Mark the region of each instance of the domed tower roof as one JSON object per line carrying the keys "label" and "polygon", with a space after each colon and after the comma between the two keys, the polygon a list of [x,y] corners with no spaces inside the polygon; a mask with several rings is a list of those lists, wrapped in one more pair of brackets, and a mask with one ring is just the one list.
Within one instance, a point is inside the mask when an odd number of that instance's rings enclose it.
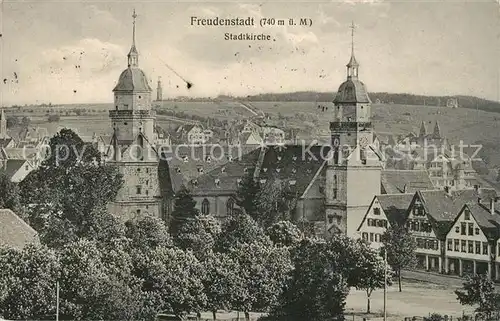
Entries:
{"label": "domed tower roof", "polygon": [[339,88],[333,102],[336,103],[372,103],[369,97],[364,83],[356,79],[351,78],[342,83]]}
{"label": "domed tower roof", "polygon": [[358,79],[358,74],[359,64],[356,59],[354,53],[354,24],[351,25],[352,31],[351,35],[352,39],[351,48],[351,56],[349,61],[347,65],[347,80],[341,84],[334,99],[333,103],[371,103],[367,90],[363,82]]}
{"label": "domed tower roof", "polygon": [[128,68],[123,71],[120,76],[117,84],[113,90],[113,92],[127,91],[144,92],[151,92],[152,90],[150,86],[147,78],[144,72],[139,68],[138,59],[138,53],[135,42],[135,19],[137,16],[134,9],[133,18],[133,34],[132,45],[130,50],[127,56],[128,60]]}
{"label": "domed tower roof", "polygon": [[134,67],[129,67],[122,72],[120,76],[117,84],[112,92],[123,91],[149,92],[153,91],[149,84],[147,78],[145,74],[141,69]]}

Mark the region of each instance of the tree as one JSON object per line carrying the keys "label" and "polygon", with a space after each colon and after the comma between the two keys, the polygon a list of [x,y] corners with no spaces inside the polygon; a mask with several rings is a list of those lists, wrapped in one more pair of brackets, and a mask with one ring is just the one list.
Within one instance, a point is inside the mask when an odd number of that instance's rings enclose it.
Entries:
{"label": "tree", "polygon": [[196,258],[190,251],[186,252],[175,248],[170,248],[160,247],[150,252],[144,259],[139,269],[142,273],[141,277],[144,281],[142,288],[143,292],[147,292],[150,306],[154,308],[156,313],[164,312],[173,313],[180,317],[191,312],[200,312],[206,304],[206,297],[203,284],[204,276],[204,268]]}
{"label": "tree", "polygon": [[18,184],[11,182],[4,171],[0,170],[0,208],[5,208],[10,209],[20,216],[23,216],[21,212],[21,205]]}
{"label": "tree", "polygon": [[489,321],[494,311],[500,311],[500,294],[494,292],[494,282],[485,275],[475,275],[473,276],[469,276],[463,284],[463,290],[456,290],[457,300],[463,305],[478,305],[475,311],[484,314]]}
{"label": "tree", "polygon": [[105,165],[100,162],[100,153],[92,146],[85,145],[81,139],[71,130],[64,129],[51,139],[49,144],[51,153],[49,158],[43,162],[40,168],[30,173],[19,185],[22,204],[26,204],[26,217],[29,224],[39,232],[42,241],[53,247],[59,247],[83,237],[106,240],[122,236],[122,226],[117,219],[107,212],[107,204],[114,200],[123,183],[121,175],[116,167]]}
{"label": "tree", "polygon": [[281,220],[290,220],[290,212],[295,206],[294,198],[289,196],[291,195],[287,188],[288,184],[275,178],[272,178],[267,180],[265,184],[260,189],[256,197],[256,210],[251,216],[262,226],[266,228]]}
{"label": "tree", "polygon": [[8,116],[7,119],[6,124],[7,122],[7,128],[12,128],[19,125],[19,118],[16,116]]}
{"label": "tree", "polygon": [[240,214],[229,218],[225,221],[222,227],[222,231],[216,245],[216,251],[228,253],[232,249],[240,244],[251,243],[256,242],[270,244],[271,241],[264,231],[249,215]]}
{"label": "tree", "polygon": [[246,291],[241,287],[242,282],[241,278],[240,267],[237,261],[233,260],[227,253],[208,252],[203,262],[205,270],[205,277],[203,281],[204,285],[204,291],[207,297],[206,309],[212,312],[214,321],[216,318],[216,311],[221,309],[228,310],[232,307],[233,297],[242,297],[241,291]]}
{"label": "tree", "polygon": [[46,319],[55,313],[55,309],[56,291],[55,290],[58,273],[58,264],[57,259],[53,251],[44,246],[37,246],[29,245],[21,251],[10,249],[0,248],[0,289],[6,289],[0,293],[0,314],[5,318],[15,320],[13,319],[35,320]]}
{"label": "tree", "polygon": [[238,188],[236,193],[236,197],[235,197],[237,205],[245,210],[245,213],[253,217],[257,211],[257,196],[260,190],[259,185],[254,179],[252,174],[248,172],[242,179],[241,183]]}
{"label": "tree", "polygon": [[205,255],[214,249],[216,243],[221,232],[221,227],[219,221],[214,217],[210,215],[199,215],[194,218],[188,220],[183,224],[181,225],[178,231],[177,236],[174,240],[176,246],[184,250],[192,250],[198,259],[202,259],[204,255]]}
{"label": "tree", "polygon": [[100,248],[96,242],[81,239],[74,243],[68,244],[61,250],[60,255],[61,272],[60,277],[60,315],[62,320],[88,320],[105,319],[134,320],[140,318],[142,309],[140,280],[132,275],[132,259],[122,248]]}
{"label": "tree", "polygon": [[295,225],[289,221],[281,221],[274,224],[267,229],[267,234],[275,245],[282,246],[294,246],[300,242],[302,238],[302,234],[299,228]]}
{"label": "tree", "polygon": [[24,127],[28,127],[31,123],[31,119],[29,117],[25,116],[24,116],[21,121],[22,126]]}
{"label": "tree", "polygon": [[196,202],[193,198],[190,192],[187,188],[184,187],[176,194],[175,199],[174,208],[172,212],[172,218],[170,224],[169,231],[171,235],[174,239],[176,238],[180,228],[185,223],[190,219],[192,219],[199,215],[199,211],[196,207]]}
{"label": "tree", "polygon": [[416,247],[416,243],[413,237],[408,232],[404,226],[390,226],[382,236],[383,247],[382,251],[387,251],[387,259],[389,264],[395,272],[398,278],[399,293],[402,291],[401,280],[401,269],[412,267],[416,264],[416,257],[415,253]]}
{"label": "tree", "polygon": [[329,244],[323,240],[307,238],[301,241],[292,251],[292,261],[294,268],[289,279],[285,282],[285,286],[277,305],[271,309],[269,320],[297,321],[304,320],[318,321],[327,320],[344,320],[345,300],[350,290],[343,270],[337,268],[341,259],[331,248]]}
{"label": "tree", "polygon": [[129,241],[129,246],[133,249],[138,250],[141,254],[159,247],[168,247],[172,245],[172,241],[168,233],[167,228],[162,220],[155,217],[147,216],[130,220],[125,223],[125,235]]}
{"label": "tree", "polygon": [[292,268],[288,249],[283,247],[276,247],[270,243],[254,242],[249,243],[240,243],[229,251],[229,256],[239,263],[240,286],[240,290],[233,294],[232,305],[233,309],[244,312],[246,320],[249,320],[249,311],[267,311],[277,303],[288,275]]}
{"label": "tree", "polygon": [[386,270],[386,265],[383,259],[378,252],[365,243],[363,242],[358,242],[359,248],[356,257],[356,270],[354,274],[357,280],[356,288],[365,290],[367,295],[367,313],[371,313],[370,306],[371,295],[374,290],[386,287],[385,278],[387,274],[387,285],[392,284],[391,278],[392,274],[390,269]]}

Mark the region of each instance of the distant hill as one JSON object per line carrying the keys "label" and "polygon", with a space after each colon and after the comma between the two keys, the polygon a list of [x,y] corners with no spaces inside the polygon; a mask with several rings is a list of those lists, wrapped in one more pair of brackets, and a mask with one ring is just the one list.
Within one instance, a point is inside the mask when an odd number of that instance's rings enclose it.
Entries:
{"label": "distant hill", "polygon": [[[368,93],[373,103],[378,102],[388,104],[416,105],[427,106],[446,106],[448,99],[453,98],[458,100],[458,104],[460,108],[467,108],[493,112],[500,112],[500,102],[492,101],[472,96],[430,96],[381,92]],[[269,93],[235,98],[239,100],[254,101],[271,101],[294,102],[325,102],[334,100],[335,93],[316,92],[308,91],[300,91],[302,92],[280,93]]]}

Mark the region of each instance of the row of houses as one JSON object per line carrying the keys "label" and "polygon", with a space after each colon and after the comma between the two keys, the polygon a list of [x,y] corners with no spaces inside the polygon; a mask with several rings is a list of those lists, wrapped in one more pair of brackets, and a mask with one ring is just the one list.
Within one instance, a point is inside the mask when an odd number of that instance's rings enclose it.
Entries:
{"label": "row of houses", "polygon": [[482,188],[477,185],[473,189],[463,190],[420,190],[413,193],[399,193],[380,195],[374,197],[359,227],[357,236],[369,242],[375,248],[382,247],[382,236],[389,226],[405,226],[411,235],[415,238],[417,246],[416,252],[418,268],[441,273],[462,276],[469,273],[485,274],[496,280],[500,280],[500,212],[497,204],[498,196],[495,190],[491,188]]}

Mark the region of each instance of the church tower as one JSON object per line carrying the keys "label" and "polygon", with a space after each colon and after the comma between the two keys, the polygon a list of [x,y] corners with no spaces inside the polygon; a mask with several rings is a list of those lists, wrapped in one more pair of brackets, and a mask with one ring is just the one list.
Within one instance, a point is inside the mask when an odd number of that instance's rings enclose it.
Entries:
{"label": "church tower", "polygon": [[0,112],[0,138],[6,138],[7,136],[7,120],[4,111],[4,109],[1,109]]}
{"label": "church tower", "polygon": [[342,233],[353,237],[374,195],[380,194],[381,160],[378,152],[373,145],[373,132],[371,118],[371,102],[366,87],[359,79],[359,65],[354,54],[354,23],[351,27],[352,31],[351,56],[347,65],[346,80],[341,84],[333,101],[334,105],[333,118],[330,124],[332,151],[328,161],[326,172],[325,207],[326,235]]}
{"label": "church tower", "polygon": [[157,84],[157,91],[156,89],[157,96],[156,100],[158,101],[162,101],[162,88],[161,79],[159,76]]}
{"label": "church tower", "polygon": [[151,109],[151,96],[152,90],[145,74],[139,67],[139,55],[136,47],[135,36],[136,24],[135,20],[137,16],[134,10],[133,19],[133,23],[132,46],[127,56],[128,62],[128,68],[123,71],[120,76],[117,84],[113,90],[114,94],[114,103],[115,109],[111,110],[109,114],[112,122],[113,129],[116,134],[118,140],[122,142],[131,142],[140,132],[149,142],[153,141],[154,124],[155,120],[154,112]]}
{"label": "church tower", "polygon": [[124,220],[140,216],[148,215],[160,217],[160,197],[158,177],[158,155],[154,145],[154,135],[155,115],[151,108],[151,97],[152,91],[145,74],[139,67],[139,55],[136,47],[135,36],[136,14],[134,9],[133,18],[133,25],[132,46],[127,56],[128,66],[121,74],[117,84],[113,89],[114,97],[114,109],[109,111],[113,133],[106,161],[113,165],[117,166],[123,177],[124,183],[115,200],[109,207],[110,212]]}

